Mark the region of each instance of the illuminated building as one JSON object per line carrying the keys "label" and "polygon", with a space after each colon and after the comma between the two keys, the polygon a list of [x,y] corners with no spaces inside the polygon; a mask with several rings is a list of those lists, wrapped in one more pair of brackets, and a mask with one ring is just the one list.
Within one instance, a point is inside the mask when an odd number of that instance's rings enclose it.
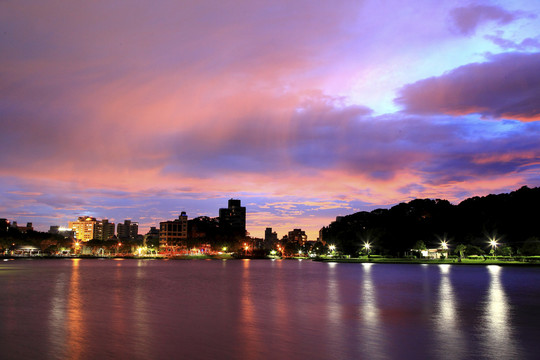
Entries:
{"label": "illuminated building", "polygon": [[307,241],[307,236],[303,230],[299,229],[294,229],[293,231],[289,231],[288,234],[288,241],[295,242],[299,244],[300,245],[305,245]]}
{"label": "illuminated building", "polygon": [[160,222],[160,233],[159,231],[160,246],[170,245],[175,244],[179,244],[187,239],[188,231],[188,217],[185,212],[182,212],[178,219],[171,221]]}
{"label": "illuminated building", "polygon": [[101,240],[107,240],[113,237],[114,237],[115,225],[114,223],[108,223],[110,222],[106,219],[102,219],[104,220],[97,221],[95,227],[94,232],[94,239]]}
{"label": "illuminated building", "polygon": [[124,223],[118,223],[117,228],[117,235],[119,239],[133,239],[137,238],[138,234],[138,222],[133,222],[130,220],[124,220]]}
{"label": "illuminated building", "polygon": [[219,225],[221,229],[226,230],[231,230],[236,233],[243,236],[246,234],[246,208],[241,206],[241,200],[233,199],[228,200],[228,208],[219,208]]}
{"label": "illuminated building", "polygon": [[94,239],[95,229],[97,221],[94,217],[79,217],[77,221],[69,222],[69,228],[73,230],[75,234],[75,238],[80,241],[88,241]]}
{"label": "illuminated building", "polygon": [[66,238],[74,237],[75,236],[74,231],[70,228],[66,228],[58,226],[50,226],[49,234],[58,234]]}

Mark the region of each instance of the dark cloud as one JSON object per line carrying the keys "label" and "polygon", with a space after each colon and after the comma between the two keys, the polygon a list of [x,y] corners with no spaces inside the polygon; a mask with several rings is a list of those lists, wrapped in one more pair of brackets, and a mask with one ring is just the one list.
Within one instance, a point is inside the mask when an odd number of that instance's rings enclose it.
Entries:
{"label": "dark cloud", "polygon": [[540,120],[540,53],[529,54],[519,53],[508,53],[492,56],[488,62],[468,64],[453,70],[439,77],[428,78],[405,86],[400,91],[396,103],[404,106],[404,111],[408,113],[423,114],[445,114],[460,115],[477,113],[487,117],[515,119],[523,121],[533,121]]}
{"label": "dark cloud", "polygon": [[527,38],[518,43],[508,39],[498,36],[488,35],[484,37],[505,50],[511,50],[526,51],[532,49],[540,49],[540,41],[535,38]]}
{"label": "dark cloud", "polygon": [[472,35],[480,25],[486,22],[493,21],[497,22],[500,25],[505,25],[517,19],[523,15],[519,12],[510,12],[498,6],[480,5],[471,5],[469,6],[459,7],[451,10],[450,15],[452,23],[458,32],[464,35]]}

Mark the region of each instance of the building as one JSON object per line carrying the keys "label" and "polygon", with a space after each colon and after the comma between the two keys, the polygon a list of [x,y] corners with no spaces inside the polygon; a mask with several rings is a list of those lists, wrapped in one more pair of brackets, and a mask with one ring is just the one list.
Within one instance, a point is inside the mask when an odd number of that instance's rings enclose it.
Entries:
{"label": "building", "polygon": [[130,220],[124,220],[124,223],[118,223],[117,228],[117,235],[119,239],[136,239],[138,235],[138,222],[133,222]]}
{"label": "building", "polygon": [[10,224],[9,220],[5,219],[6,218],[1,218],[0,221],[0,232],[7,232],[10,226]]}
{"label": "building", "polygon": [[108,219],[102,219],[104,220],[97,221],[95,227],[94,232],[94,239],[101,240],[106,240],[110,239],[114,237],[115,229],[115,224],[113,223],[109,223]]}
{"label": "building", "polygon": [[288,241],[295,242],[299,244],[300,245],[305,245],[307,241],[307,236],[305,232],[300,229],[294,229],[293,231],[289,231],[288,234]]}
{"label": "building", "polygon": [[83,241],[88,241],[94,239],[95,233],[95,229],[97,222],[96,218],[90,217],[79,217],[77,221],[69,222],[69,228],[74,232],[76,240]]}
{"label": "building", "polygon": [[272,228],[269,227],[265,229],[265,235],[264,240],[265,248],[271,249],[278,241],[278,237],[277,233],[272,231]]}
{"label": "building", "polygon": [[187,241],[188,229],[188,217],[185,212],[182,212],[180,216],[176,219],[171,221],[160,222],[159,238],[160,242],[160,246],[174,245],[178,245],[183,242]]}
{"label": "building", "polygon": [[148,242],[159,241],[159,237],[160,231],[155,227],[151,227],[147,234],[145,234],[143,239],[146,244]]}
{"label": "building", "polygon": [[33,226],[33,224],[29,222],[29,223],[26,224],[26,226],[19,226],[16,221],[13,221],[10,227],[19,231],[22,233],[26,233],[32,231],[34,231]]}
{"label": "building", "polygon": [[219,208],[219,225],[221,229],[226,230],[230,230],[239,235],[246,236],[246,208],[241,206],[241,200],[235,199],[230,199],[228,202],[228,208]]}
{"label": "building", "polygon": [[75,233],[74,232],[71,228],[67,228],[58,226],[50,226],[49,233],[52,234],[57,234],[62,236],[65,238],[70,238],[75,237]]}

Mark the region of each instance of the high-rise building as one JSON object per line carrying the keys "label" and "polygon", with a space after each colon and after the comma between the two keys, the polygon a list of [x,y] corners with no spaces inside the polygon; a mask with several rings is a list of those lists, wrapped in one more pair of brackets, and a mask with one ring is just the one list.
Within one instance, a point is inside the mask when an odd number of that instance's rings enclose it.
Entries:
{"label": "high-rise building", "polygon": [[94,239],[95,233],[95,228],[97,221],[94,217],[79,217],[77,221],[69,222],[69,227],[73,230],[75,234],[75,238],[80,241],[88,241]]}
{"label": "high-rise building", "polygon": [[123,239],[133,239],[137,238],[138,234],[138,222],[133,222],[130,220],[124,220],[124,223],[118,223],[117,226],[117,234],[118,238]]}
{"label": "high-rise building", "polygon": [[288,241],[295,242],[299,244],[300,245],[304,245],[307,241],[307,236],[305,232],[300,229],[294,229],[293,231],[289,231],[288,234]]}
{"label": "high-rise building", "polygon": [[160,231],[159,236],[160,242],[160,246],[177,245],[183,242],[187,239],[188,231],[188,217],[185,212],[182,212],[178,219],[171,221],[160,222]]}
{"label": "high-rise building", "polygon": [[278,238],[277,233],[272,231],[272,228],[269,227],[265,229],[265,235],[264,242],[270,246],[278,241]]}
{"label": "high-rise building", "polygon": [[104,220],[97,221],[95,227],[94,232],[94,239],[101,240],[107,240],[113,237],[114,237],[115,228],[115,224],[113,223],[109,223],[108,219],[102,219]]}
{"label": "high-rise building", "polygon": [[246,235],[246,208],[241,206],[241,200],[235,199],[230,199],[228,202],[228,208],[223,208],[219,209],[219,226],[224,230],[231,230],[241,235]]}
{"label": "high-rise building", "polygon": [[10,226],[10,224],[9,220],[3,218],[1,219],[0,220],[0,231],[3,232],[7,232]]}

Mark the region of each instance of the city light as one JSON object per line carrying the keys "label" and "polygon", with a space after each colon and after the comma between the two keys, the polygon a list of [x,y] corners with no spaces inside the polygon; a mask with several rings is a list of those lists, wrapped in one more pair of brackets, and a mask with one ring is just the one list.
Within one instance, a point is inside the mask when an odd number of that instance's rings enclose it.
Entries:
{"label": "city light", "polygon": [[445,250],[448,250],[448,245],[447,241],[443,240],[442,242],[441,240],[441,248]]}

